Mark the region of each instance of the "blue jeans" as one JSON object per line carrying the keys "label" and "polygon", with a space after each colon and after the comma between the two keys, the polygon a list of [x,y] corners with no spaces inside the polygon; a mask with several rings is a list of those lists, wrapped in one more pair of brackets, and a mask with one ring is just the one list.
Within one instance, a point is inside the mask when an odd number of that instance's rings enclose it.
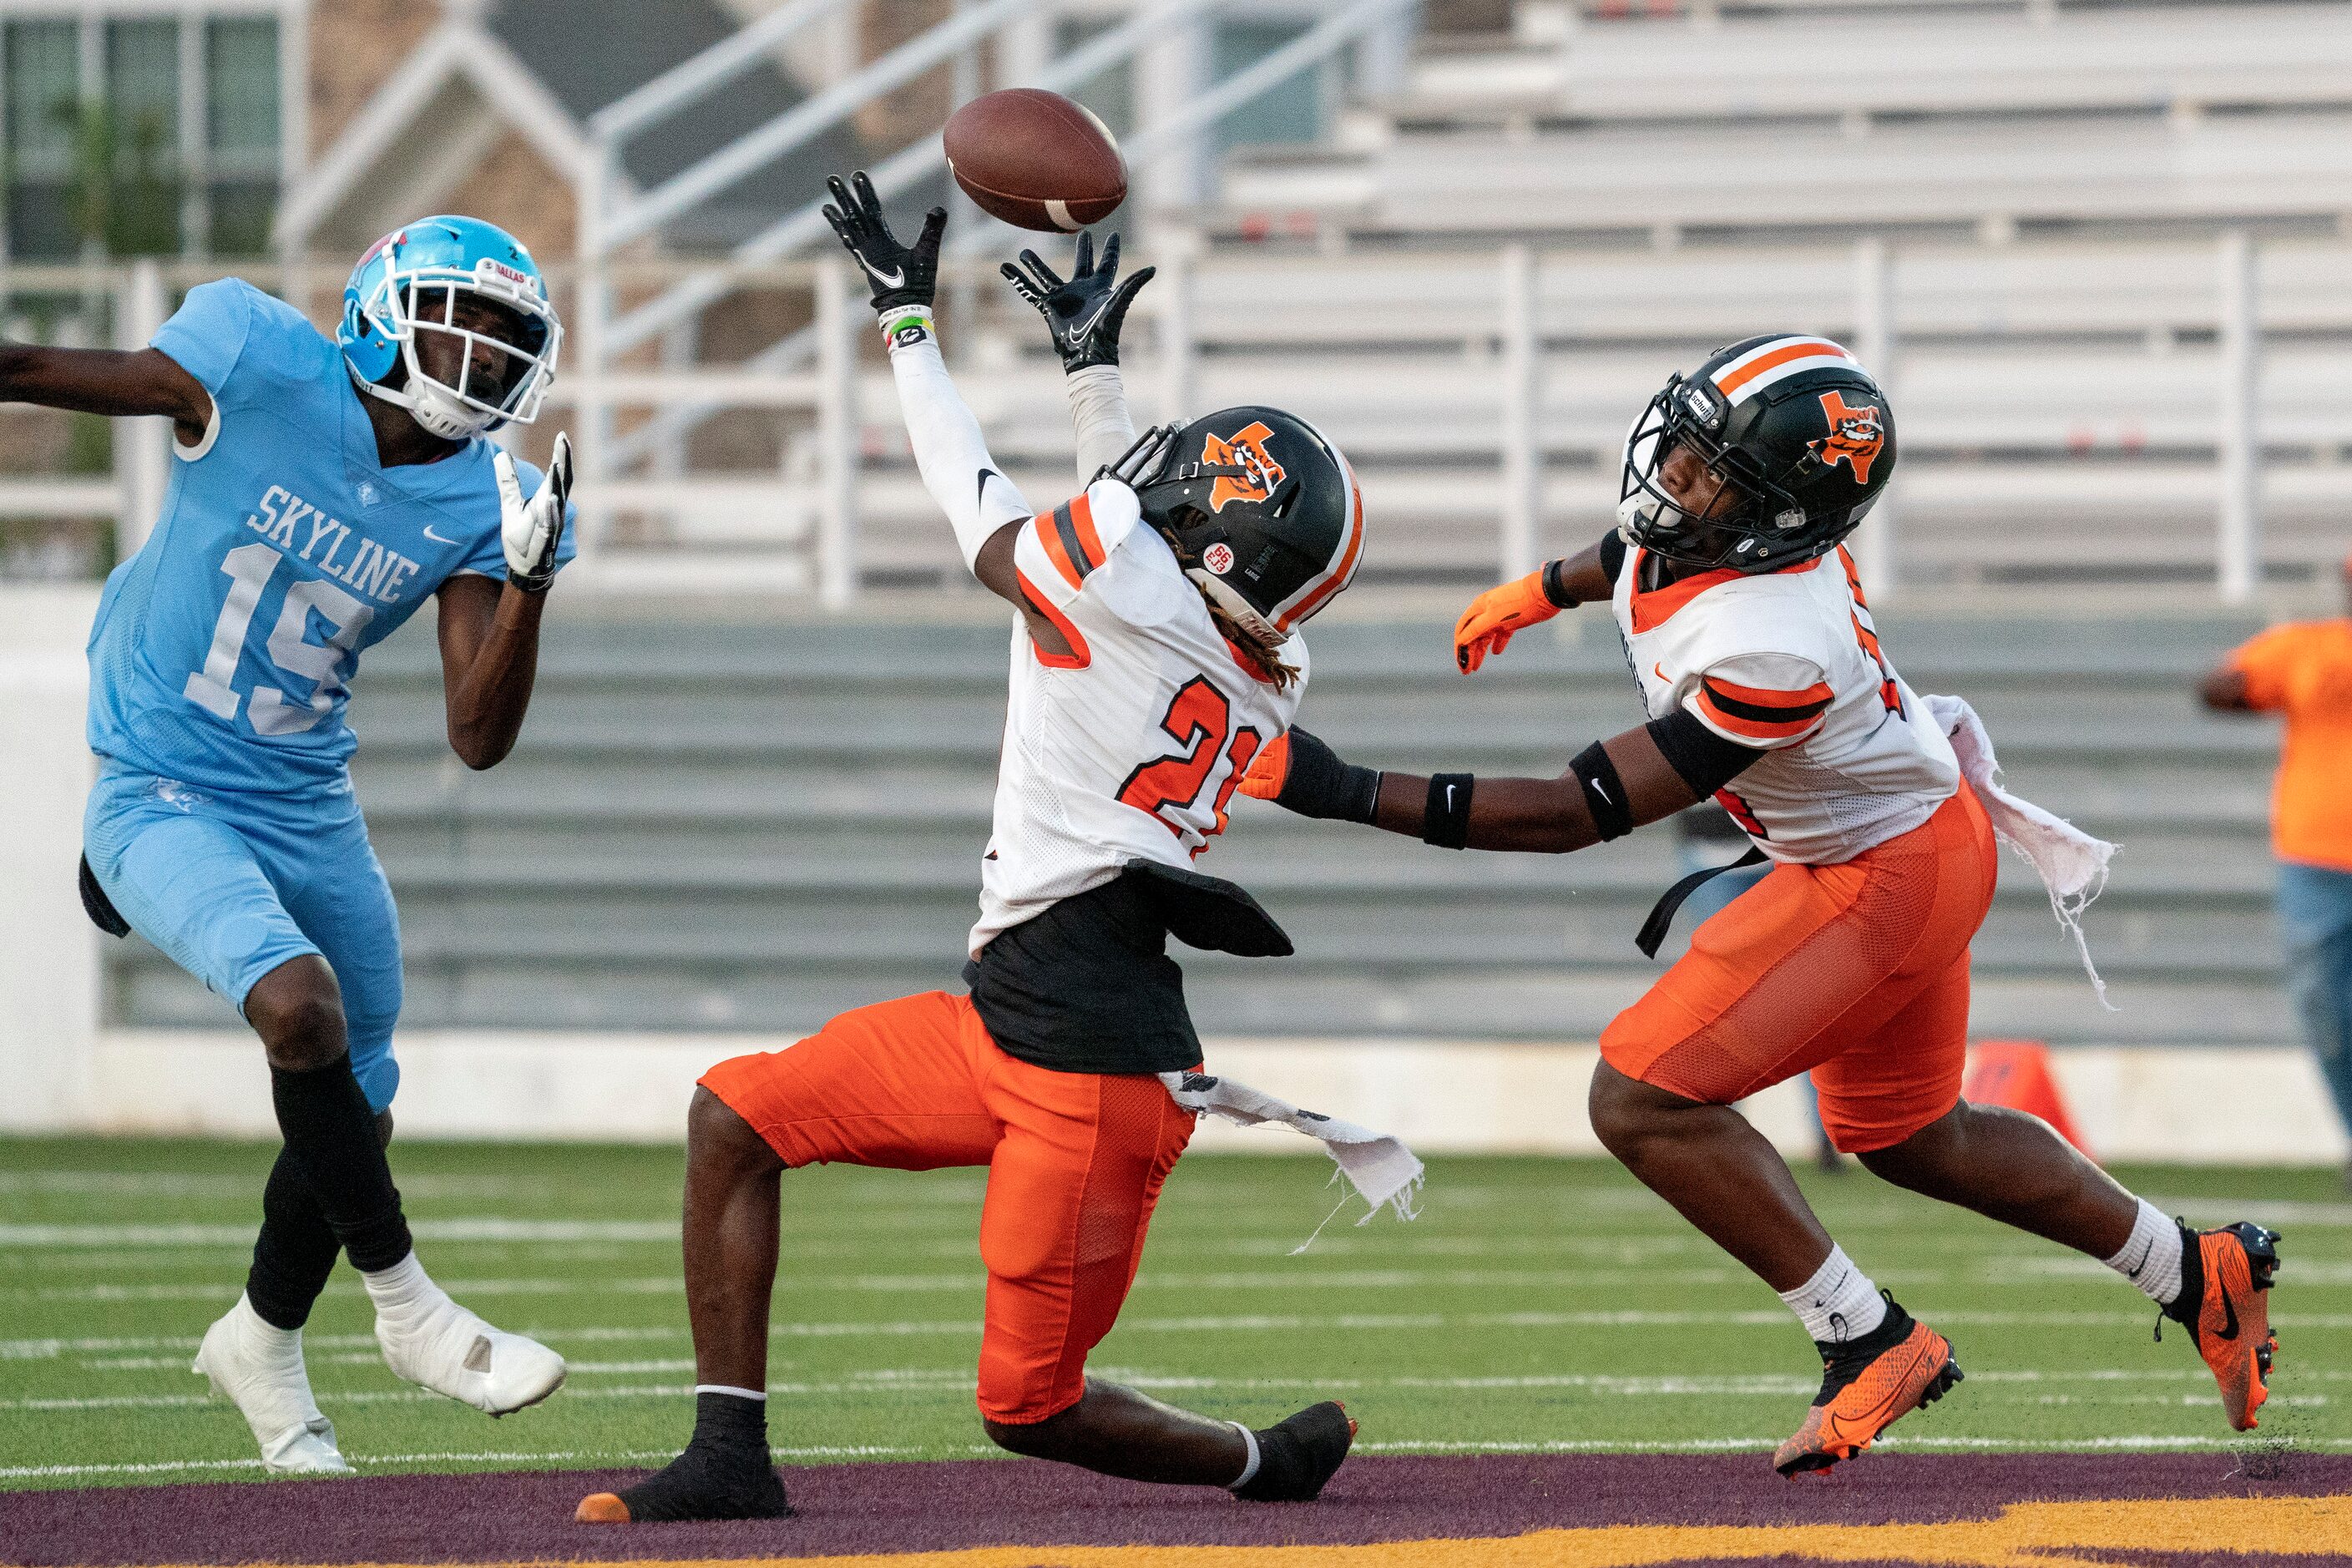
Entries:
{"label": "blue jeans", "polygon": [[2278,911],[2285,948],[2289,993],[2302,1019],[2305,1034],[2347,1130],[2352,1131],[2352,872],[2282,860],[2279,867]]}

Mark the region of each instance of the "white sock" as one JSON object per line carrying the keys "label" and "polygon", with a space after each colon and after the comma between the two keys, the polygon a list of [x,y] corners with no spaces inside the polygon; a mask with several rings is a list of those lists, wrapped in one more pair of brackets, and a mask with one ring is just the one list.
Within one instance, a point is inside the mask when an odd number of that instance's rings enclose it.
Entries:
{"label": "white sock", "polygon": [[2122,1275],[2159,1305],[2174,1302],[2182,1289],[2182,1240],[2179,1224],[2142,1198],[2131,1235],[2116,1255],[2104,1260],[2108,1267]]}
{"label": "white sock", "polygon": [[1781,1299],[1800,1319],[1810,1335],[1818,1342],[1837,1343],[1863,1336],[1878,1328],[1885,1317],[1885,1305],[1874,1282],[1851,1262],[1841,1247],[1833,1244],[1832,1252],[1813,1276],[1798,1289],[1780,1293]]}
{"label": "white sock", "polygon": [[276,1361],[300,1363],[302,1359],[302,1331],[282,1329],[262,1318],[252,1305],[248,1295],[241,1294],[236,1310],[238,1320],[238,1331]]}
{"label": "white sock", "polygon": [[380,1318],[389,1318],[397,1324],[411,1321],[447,1300],[446,1293],[426,1274],[413,1250],[398,1263],[383,1270],[362,1273],[362,1280]]}
{"label": "white sock", "polygon": [[1237,1489],[1248,1484],[1258,1471],[1261,1464],[1261,1450],[1254,1432],[1240,1422],[1232,1423],[1243,1436],[1246,1447],[1246,1457],[1244,1465],[1237,1479],[1227,1484],[1229,1489]]}
{"label": "white sock", "polygon": [[766,1403],[769,1397],[766,1393],[732,1385],[696,1384],[693,1391],[698,1396],[706,1393],[721,1394],[761,1404]]}

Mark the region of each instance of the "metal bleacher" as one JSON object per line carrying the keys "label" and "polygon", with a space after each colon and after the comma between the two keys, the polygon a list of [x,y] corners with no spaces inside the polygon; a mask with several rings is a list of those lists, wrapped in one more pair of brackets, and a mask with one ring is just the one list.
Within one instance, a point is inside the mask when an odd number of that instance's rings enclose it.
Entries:
{"label": "metal bleacher", "polygon": [[[1509,37],[1425,42],[1396,89],[1356,103],[1322,146],[1235,153],[1213,200],[1142,223],[1129,243],[1164,268],[1129,328],[1128,384],[1146,420],[1255,400],[1297,407],[1350,450],[1371,518],[1363,584],[1317,626],[1307,724],[1368,762],[1556,773],[1582,743],[1638,719],[1615,637],[1591,616],[1520,639],[1473,681],[1453,674],[1437,602],[1496,576],[1507,472],[1533,447],[1535,545],[1573,549],[1607,523],[1625,423],[1668,372],[1751,331],[1796,329],[1883,343],[1905,454],[1887,506],[1897,592],[1881,602],[1889,648],[1915,687],[1975,700],[2020,791],[2126,846],[2088,930],[2121,1012],[2100,1011],[2031,873],[2011,859],[1978,955],[1977,1033],[2075,1042],[2266,1044],[2292,1037],[2270,921],[2266,726],[2201,715],[2189,687],[2263,612],[2116,586],[2214,578],[2231,363],[2251,369],[2267,576],[2312,576],[2344,554],[2352,479],[2352,0],[2192,5],[2157,0],[1522,0]],[[967,589],[825,616],[704,596],[630,607],[657,552],[610,548],[551,615],[538,703],[514,758],[477,776],[446,752],[429,632],[413,629],[373,655],[358,691],[359,786],[404,911],[411,1026],[803,1030],[839,1008],[956,981],[984,844],[1003,700],[1006,627],[977,600],[908,460],[886,370],[846,357],[857,558],[850,586]],[[1445,854],[1236,802],[1233,833],[1203,863],[1257,891],[1298,941],[1291,961],[1188,957],[1196,1016],[1210,1034],[1587,1039],[1655,973],[1631,944],[1641,914],[1678,872],[1673,838],[1656,831],[1562,859]],[[1030,319],[985,281],[950,294],[942,339],[1000,458],[1039,502],[1071,483],[1062,378]],[[704,526],[734,531],[702,569],[722,584],[816,506],[818,472],[788,459],[768,503],[715,509]],[[138,1023],[225,1023],[220,1005],[136,942],[110,950],[116,1015]],[[1526,247],[1532,399],[1506,393],[1505,247]],[[2090,584],[2084,601],[1979,586]],[[2230,305],[2232,256],[2254,286]]]}
{"label": "metal bleacher", "polygon": [[[358,704],[360,791],[401,904],[410,976],[405,1027],[805,1029],[840,1008],[956,981],[978,884],[1002,718],[1007,640],[1002,622],[599,621],[575,612],[552,617],[537,704],[518,752],[497,771],[470,774],[446,751],[430,633],[413,628],[372,656]],[[1979,956],[1978,1031],[2063,1040],[2265,1042],[2290,1037],[2271,932],[2263,821],[2271,740],[2263,727],[2200,717],[2188,691],[2195,675],[2254,623],[2214,615],[2067,621],[1890,615],[1888,646],[1916,687],[1967,694],[1986,713],[2015,787],[2126,846],[2088,928],[2122,1012],[2100,1012],[2029,870],[2011,859]],[[1588,1039],[1655,971],[1631,945],[1641,914],[1678,871],[1672,837],[1658,831],[1564,858],[1452,854],[1299,819],[1242,799],[1231,832],[1202,864],[1251,887],[1294,932],[1299,955],[1281,962],[1184,954],[1200,1024],[1213,1034]],[[1563,637],[1530,634],[1474,680],[1453,674],[1440,621],[1318,623],[1307,721],[1349,752],[1391,765],[1557,772],[1585,741],[1638,719],[1620,653],[1604,623],[1570,618]],[[110,949],[117,1014],[142,1024],[225,1024],[222,1005],[136,942]]]}

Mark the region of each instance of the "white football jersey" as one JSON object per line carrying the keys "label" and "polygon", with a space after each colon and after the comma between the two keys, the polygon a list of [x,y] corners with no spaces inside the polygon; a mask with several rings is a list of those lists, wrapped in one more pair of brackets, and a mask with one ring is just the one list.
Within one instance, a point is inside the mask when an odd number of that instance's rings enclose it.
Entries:
{"label": "white football jersey", "polygon": [[1630,550],[1615,586],[1613,606],[1628,658],[1653,720],[1685,707],[1711,730],[1736,742],[1769,752],[1717,794],[1717,800],[1774,860],[1822,866],[1842,862],[1922,824],[1957,790],[1961,773],[1951,744],[1883,653],[1850,556],[1842,548],[1810,563],[1751,576],[1726,569],[1701,573],[1653,590],[1641,587],[1644,552]]}
{"label": "white football jersey", "polygon": [[1187,868],[1225,826],[1230,799],[1257,749],[1287,731],[1304,689],[1307,658],[1303,638],[1294,635],[1280,650],[1301,676],[1285,690],[1261,679],[1224,639],[1164,539],[1141,521],[1134,491],[1115,479],[1098,479],[1073,501],[1021,525],[1014,557],[1025,594],[1061,630],[1072,651],[1067,657],[1045,653],[1017,623],[1013,638],[1010,701],[978,921],[968,942],[974,956],[997,934],[1071,897],[1109,881],[1138,858]]}

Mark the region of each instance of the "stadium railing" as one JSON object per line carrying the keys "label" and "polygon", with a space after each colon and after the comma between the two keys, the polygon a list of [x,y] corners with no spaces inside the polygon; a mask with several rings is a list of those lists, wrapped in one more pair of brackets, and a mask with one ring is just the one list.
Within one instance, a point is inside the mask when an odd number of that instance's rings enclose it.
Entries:
{"label": "stadium railing", "polygon": [[1983,5],[1898,9],[1875,5],[1866,17],[1822,7],[1740,5],[1735,14],[1600,16],[1525,0],[1507,38],[1466,37],[1421,53],[1401,94],[1380,108],[1412,124],[1490,122],[1525,115],[1612,121],[1906,114],[1976,114],[2108,109],[2195,113],[2209,106],[2306,105],[2352,100],[2352,6],[2339,3],[2066,6]]}
{"label": "stadium railing", "polygon": [[[1667,374],[1717,343],[1764,327],[1822,331],[1852,343],[1895,390],[1906,457],[1895,492],[1864,542],[1874,587],[2021,576],[2216,581],[2241,596],[2267,571],[2307,572],[2341,557],[2341,520],[2352,504],[2352,245],[2284,240],[2249,248],[2175,241],[2133,245],[1684,248],[1665,255],[1532,247],[1401,256],[1164,245],[1129,332],[1129,386],[1142,419],[1263,399],[1307,409],[1351,451],[1381,522],[1371,581],[1474,583],[1581,542],[1607,524],[1625,419]],[[609,469],[582,485],[587,545],[575,585],[635,591],[852,595],[862,585],[957,585],[963,576],[907,458],[886,369],[860,354],[866,312],[845,269],[824,263],[767,266],[761,288],[814,291],[822,351],[807,371],[706,364],[561,374],[548,420],[572,426],[584,399],[635,421],[697,405],[748,409],[776,426],[780,457],[765,468]],[[1058,370],[983,260],[955,261],[948,341],[966,392],[1015,480],[1042,501],[1074,484]],[[0,479],[0,516],[120,517],[121,551],[135,549],[164,479],[162,434],[131,424],[115,444],[115,477]],[[194,273],[174,268],[16,276],[54,289],[117,289],[122,341],[136,341]],[[621,277],[638,290],[698,275],[677,265],[635,264]],[[2225,274],[2259,310],[2259,333],[2234,325]]]}

